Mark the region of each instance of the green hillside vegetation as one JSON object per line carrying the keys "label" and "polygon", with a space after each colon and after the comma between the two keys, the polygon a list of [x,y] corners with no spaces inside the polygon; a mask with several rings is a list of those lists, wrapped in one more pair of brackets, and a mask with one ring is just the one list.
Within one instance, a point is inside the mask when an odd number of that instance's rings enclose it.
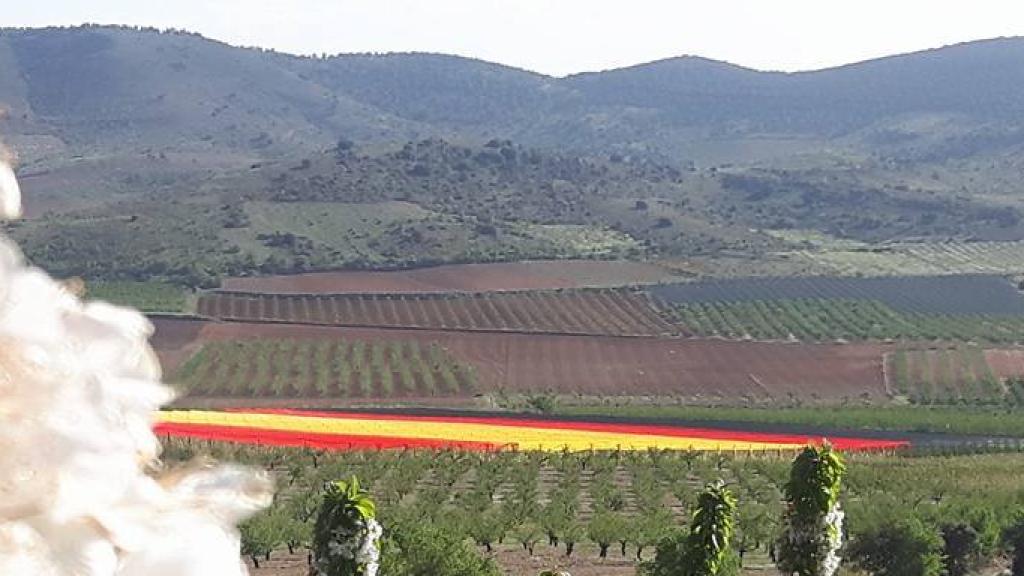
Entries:
{"label": "green hillside vegetation", "polygon": [[183,313],[187,311],[192,297],[189,291],[179,286],[161,283],[149,282],[95,282],[87,284],[87,290],[85,297],[90,300],[100,300],[119,305],[133,307],[145,313]]}
{"label": "green hillside vegetation", "polygon": [[[815,427],[824,430],[864,430],[996,436],[1001,437],[1024,437],[1024,420],[1012,405],[994,406],[985,405],[969,406],[918,405],[860,406],[852,401],[843,406],[825,407],[818,406],[810,407],[800,406],[800,399],[795,399],[793,406],[775,406],[768,408],[729,406],[646,405],[642,404],[611,405],[621,400],[610,399],[605,405],[558,405],[554,411],[559,414],[586,416],[611,416],[625,418],[657,418],[692,424],[741,423]],[[1013,386],[1020,387],[1023,382],[1012,382]]]}
{"label": "green hillside vegetation", "polygon": [[[1023,171],[1024,125],[1020,101],[1022,38],[978,42],[809,73],[766,73],[690,56],[561,80],[476,60],[430,54],[356,55],[310,58],[233,47],[192,34],[144,29],[89,26],[78,29],[0,30],[0,104],[11,112],[0,120],[0,132],[16,152],[31,219],[12,231],[33,260],[61,274],[111,280],[169,280],[195,286],[212,285],[222,275],[300,271],[325,267],[392,267],[432,263],[578,256],[662,258],[691,264],[695,274],[1021,272],[1014,250],[1024,236],[1019,185]],[[792,232],[808,230],[861,245],[809,245]],[[337,238],[315,230],[348,224],[362,237]],[[381,214],[368,223],[348,218],[356,204]],[[305,202],[340,203],[312,216]],[[301,203],[292,208],[268,207],[268,203]],[[412,217],[393,203],[411,203]]]}

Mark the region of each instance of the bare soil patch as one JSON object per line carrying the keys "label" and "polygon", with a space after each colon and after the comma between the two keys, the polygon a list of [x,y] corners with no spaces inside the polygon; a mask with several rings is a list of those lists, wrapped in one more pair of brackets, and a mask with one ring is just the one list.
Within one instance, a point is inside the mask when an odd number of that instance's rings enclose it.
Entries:
{"label": "bare soil patch", "polygon": [[201,320],[160,317],[151,317],[150,320],[154,326],[155,330],[150,342],[157,354],[165,373],[169,374],[174,371],[196,351],[201,344],[197,339],[207,322]]}
{"label": "bare soil patch", "polygon": [[985,358],[997,378],[1003,379],[1024,376],[1024,349],[994,349],[985,351]]}

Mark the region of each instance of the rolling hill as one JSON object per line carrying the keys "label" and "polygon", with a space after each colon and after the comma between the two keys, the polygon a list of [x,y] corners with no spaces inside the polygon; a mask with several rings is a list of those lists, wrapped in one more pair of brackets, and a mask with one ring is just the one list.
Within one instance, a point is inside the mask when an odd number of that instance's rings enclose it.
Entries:
{"label": "rolling hill", "polygon": [[[763,72],[696,57],[681,57],[615,70],[555,78],[477,60],[434,54],[349,55],[302,57],[232,46],[184,32],[118,27],[0,29],[0,134],[17,155],[31,219],[14,231],[32,258],[61,271],[121,279],[129,266],[191,278],[254,270],[284,271],[343,266],[390,267],[439,262],[573,256],[690,258],[741,255],[749,268],[779,250],[807,244],[764,230],[803,231],[873,244],[895,241],[1014,241],[1024,239],[1021,195],[1024,141],[1024,38],[982,41],[804,73]],[[156,263],[135,248],[161,245]],[[353,237],[322,236],[334,228],[353,230]],[[782,259],[769,265],[774,274],[794,267]]]}

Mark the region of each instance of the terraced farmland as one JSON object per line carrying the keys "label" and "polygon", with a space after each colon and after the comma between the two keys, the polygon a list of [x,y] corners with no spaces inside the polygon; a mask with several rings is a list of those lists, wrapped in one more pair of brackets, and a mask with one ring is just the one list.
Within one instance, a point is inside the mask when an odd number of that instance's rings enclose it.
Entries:
{"label": "terraced farmland", "polygon": [[811,299],[828,300],[871,300],[880,302],[900,312],[953,315],[968,314],[1009,316],[1014,315],[1024,316],[1024,298],[1010,281],[1000,276],[990,275],[860,278],[822,276],[726,279],[657,286],[649,289],[654,296],[669,305],[715,302],[740,302]]}
{"label": "terraced farmland", "polygon": [[424,293],[544,290],[593,287],[608,287],[661,282],[674,279],[672,272],[654,264],[626,261],[582,260],[556,260],[448,265],[393,271],[354,271],[320,272],[290,275],[230,278],[223,280],[223,289],[230,291],[283,294],[326,293]]}
{"label": "terraced farmland", "polygon": [[273,322],[349,326],[397,327],[448,330],[641,336],[672,334],[677,329],[661,317],[645,294],[636,291],[608,289],[535,292],[512,292],[468,294],[328,294],[293,295],[223,292],[205,293],[199,300],[198,311],[201,315],[224,320]]}
{"label": "terraced farmland", "polygon": [[[241,340],[302,341],[301,348],[315,347],[320,340],[378,342],[386,348],[391,340],[418,340],[421,352],[435,343],[460,366],[473,366],[474,389],[459,388],[459,395],[465,397],[470,393],[495,395],[547,393],[593,397],[676,397],[693,403],[752,402],[792,402],[796,400],[809,404],[859,399],[877,401],[886,399],[882,363],[885,346],[873,344],[802,344],[710,341],[658,338],[606,337],[564,335],[413,330],[323,326],[274,323],[206,322],[191,344],[232,343]],[[223,369],[225,377],[215,390],[199,387],[194,394],[231,394],[230,370]],[[297,405],[291,396],[276,397],[272,391],[261,393],[271,405]],[[315,385],[302,384],[308,401],[322,398]],[[183,346],[174,341],[174,347],[159,351],[162,357],[179,353]],[[211,357],[212,375],[205,379],[211,387],[217,368]],[[180,405],[191,405],[187,396]],[[238,405],[237,399],[229,397],[232,405]],[[159,334],[164,321],[157,322]]]}
{"label": "terraced farmland", "polygon": [[876,300],[807,298],[800,299],[756,300],[720,302],[695,302],[666,308],[665,317],[680,326],[680,331],[695,336],[733,339],[794,340],[812,342],[844,340],[852,341],[861,340],[954,341],[1006,344],[1024,342],[1024,315],[938,314],[902,312]]}
{"label": "terraced farmland", "polygon": [[1018,274],[1024,272],[1024,241],[989,242],[897,243],[879,247],[850,241],[827,240],[821,248],[788,252],[789,259],[806,260],[817,270],[830,270],[842,275],[888,276],[898,275],[987,274]]}
{"label": "terraced farmland", "polygon": [[191,396],[245,397],[250,398],[273,397],[327,397],[387,398],[407,396],[431,396],[464,394],[472,391],[477,382],[473,367],[458,362],[436,342],[422,343],[416,340],[373,341],[330,339],[314,340],[260,339],[209,342],[179,370],[173,379],[185,388]]}

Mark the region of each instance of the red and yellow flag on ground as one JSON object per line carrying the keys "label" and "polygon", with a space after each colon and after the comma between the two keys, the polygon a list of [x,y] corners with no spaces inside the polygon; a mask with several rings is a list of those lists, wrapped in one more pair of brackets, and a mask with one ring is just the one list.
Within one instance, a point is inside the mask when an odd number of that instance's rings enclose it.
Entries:
{"label": "red and yellow flag on ground", "polygon": [[[799,448],[822,439],[809,436],[662,425],[556,420],[506,416],[434,416],[347,412],[280,410],[185,411],[159,412],[155,431],[161,435],[276,446],[294,446],[341,450],[404,448],[455,448],[473,450],[495,450],[508,449],[554,451],[663,449],[716,451],[759,451]],[[898,448],[909,444],[903,441],[838,437],[828,440],[840,450],[878,450]]]}

